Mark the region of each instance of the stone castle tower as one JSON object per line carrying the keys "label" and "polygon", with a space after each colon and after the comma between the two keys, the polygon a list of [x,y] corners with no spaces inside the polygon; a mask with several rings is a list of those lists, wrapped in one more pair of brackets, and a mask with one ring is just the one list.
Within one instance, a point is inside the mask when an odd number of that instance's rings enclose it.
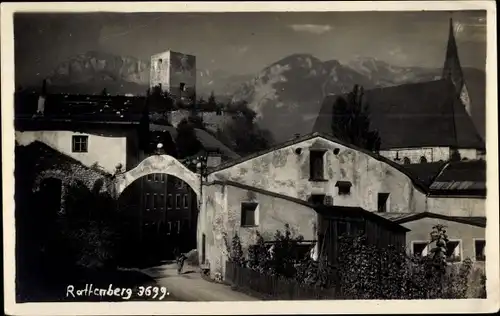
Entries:
{"label": "stone castle tower", "polygon": [[197,73],[196,66],[196,56],[175,52],[171,50],[151,56],[150,81],[150,88],[160,86],[163,91],[168,93],[176,99],[181,100],[185,103],[189,103],[196,99],[196,77]]}
{"label": "stone castle tower", "polygon": [[456,92],[465,107],[468,114],[471,115],[471,103],[468,92],[459,58],[457,45],[454,32],[454,26],[453,21],[450,17],[449,28],[449,34],[446,54],[443,69],[442,78],[451,80],[456,88]]}

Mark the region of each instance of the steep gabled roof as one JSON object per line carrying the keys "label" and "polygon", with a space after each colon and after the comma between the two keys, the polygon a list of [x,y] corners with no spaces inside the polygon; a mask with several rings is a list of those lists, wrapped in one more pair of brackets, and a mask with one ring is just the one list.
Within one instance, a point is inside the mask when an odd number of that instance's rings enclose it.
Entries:
{"label": "steep gabled roof", "polygon": [[[381,149],[430,147],[486,148],[484,142],[477,132],[470,117],[467,113],[462,103],[456,94],[453,84],[450,80],[442,79],[428,82],[407,84],[391,87],[365,90],[364,101],[369,106],[370,116],[370,129],[378,131],[381,138]],[[320,112],[313,127],[313,131],[327,134],[331,134],[331,122],[333,106],[338,98],[345,95],[331,95],[324,99]]]}

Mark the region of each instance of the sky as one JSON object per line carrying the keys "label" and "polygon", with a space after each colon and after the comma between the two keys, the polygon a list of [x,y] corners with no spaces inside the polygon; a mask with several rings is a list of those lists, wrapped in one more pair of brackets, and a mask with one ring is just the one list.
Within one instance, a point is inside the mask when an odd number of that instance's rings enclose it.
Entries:
{"label": "sky", "polygon": [[22,84],[38,80],[69,58],[93,50],[148,60],[151,55],[170,49],[176,51],[196,55],[198,69],[220,70],[233,74],[255,74],[268,65],[291,54],[300,53],[311,54],[322,60],[336,59],[344,63],[359,56],[376,58],[398,66],[443,67],[450,16],[454,21],[461,65],[485,70],[486,46],[486,11],[429,12],[276,12],[236,13],[86,13],[64,14],[17,14],[14,18],[16,81]]}

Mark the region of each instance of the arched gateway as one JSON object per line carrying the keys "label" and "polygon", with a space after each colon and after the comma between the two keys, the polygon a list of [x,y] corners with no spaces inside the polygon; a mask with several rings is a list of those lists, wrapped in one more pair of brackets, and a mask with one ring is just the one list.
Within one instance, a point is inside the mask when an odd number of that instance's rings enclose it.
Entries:
{"label": "arched gateway", "polygon": [[162,173],[174,176],[187,183],[196,194],[199,200],[200,198],[200,179],[198,175],[187,168],[176,159],[168,155],[154,155],[145,159],[137,166],[133,169],[116,176],[115,189],[116,196],[119,197],[129,185],[138,179],[149,174],[158,173]]}

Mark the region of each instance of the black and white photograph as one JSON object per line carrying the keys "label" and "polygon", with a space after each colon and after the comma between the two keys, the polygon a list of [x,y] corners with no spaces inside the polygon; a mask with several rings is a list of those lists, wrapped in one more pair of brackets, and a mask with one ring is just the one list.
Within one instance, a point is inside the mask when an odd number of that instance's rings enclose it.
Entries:
{"label": "black and white photograph", "polygon": [[[267,3],[263,2],[230,3],[76,3],[2,4],[2,143],[5,292],[10,314],[58,314],[57,309],[64,302],[71,313],[93,314],[76,306],[97,306],[101,313],[151,314],[150,306],[160,313],[189,313],[175,302],[237,302],[246,304],[210,310],[211,314],[257,313],[271,307],[273,312],[314,312],[322,303],[324,311],[342,310],[343,303],[353,311],[372,313],[382,309],[357,302],[410,304],[413,313],[431,302],[438,312],[441,300],[455,310],[496,312],[499,308],[498,172],[496,76],[496,8],[493,1],[470,1],[390,2],[379,1],[356,6],[356,2]],[[196,313],[209,313],[209,306],[193,308]]]}

